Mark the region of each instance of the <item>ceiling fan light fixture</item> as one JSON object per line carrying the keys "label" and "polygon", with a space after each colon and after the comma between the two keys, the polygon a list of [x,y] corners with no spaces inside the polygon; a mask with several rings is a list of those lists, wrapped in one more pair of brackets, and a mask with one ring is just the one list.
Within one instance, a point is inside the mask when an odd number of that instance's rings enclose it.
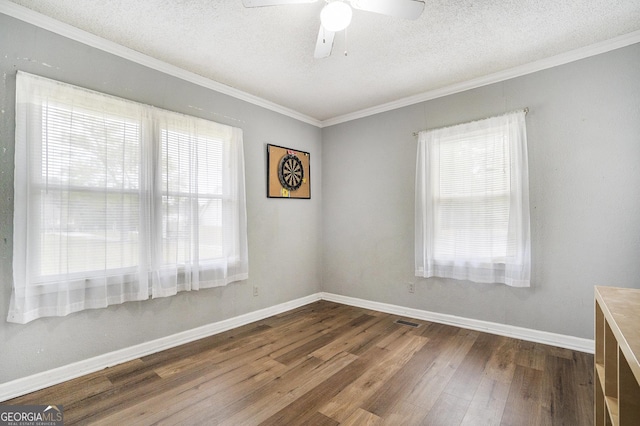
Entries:
{"label": "ceiling fan light fixture", "polygon": [[322,9],[320,19],[321,17],[321,24],[327,31],[336,32],[343,30],[349,26],[352,18],[352,9],[348,4],[341,1],[334,1],[329,3]]}

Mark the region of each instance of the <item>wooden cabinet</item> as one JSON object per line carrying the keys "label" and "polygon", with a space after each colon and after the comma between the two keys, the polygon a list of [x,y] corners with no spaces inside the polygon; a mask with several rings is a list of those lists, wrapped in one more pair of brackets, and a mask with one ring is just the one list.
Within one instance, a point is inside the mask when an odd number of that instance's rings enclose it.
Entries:
{"label": "wooden cabinet", "polygon": [[634,426],[640,425],[640,290],[597,286],[595,290],[595,402],[595,425]]}

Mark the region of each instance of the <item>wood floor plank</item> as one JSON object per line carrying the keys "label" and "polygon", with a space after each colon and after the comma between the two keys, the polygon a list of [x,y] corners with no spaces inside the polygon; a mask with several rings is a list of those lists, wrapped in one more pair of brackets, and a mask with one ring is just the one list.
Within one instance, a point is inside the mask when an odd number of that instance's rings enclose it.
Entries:
{"label": "wood floor plank", "polygon": [[304,423],[291,423],[294,424],[303,424],[306,426],[336,426],[340,424],[332,419],[318,412],[314,412]]}
{"label": "wood floor plank", "polygon": [[592,367],[593,357],[585,354],[574,354],[571,359],[551,355],[547,355],[547,370],[549,374],[544,377],[543,385],[545,394],[548,398],[544,400],[543,407],[546,411],[544,412],[553,424],[569,424],[573,421],[577,421],[581,424],[593,424],[593,405],[586,406],[589,399],[587,395],[593,393]]}
{"label": "wood floor plank", "polygon": [[386,343],[385,349],[389,351],[379,362],[363,374],[355,381],[332,399],[326,406],[322,407],[319,411],[329,417],[341,422],[346,420],[360,405],[385,384],[388,379],[405,364],[427,342],[427,338],[410,334],[402,334],[397,339]]}
{"label": "wood floor plank", "polygon": [[[428,334],[428,341],[401,369],[388,380],[384,387],[376,392],[364,403],[363,408],[383,418],[395,404],[400,400],[406,398],[409,394],[416,386],[428,370],[424,366],[429,366],[433,364],[440,354],[442,354],[450,344],[450,339],[455,335],[458,330],[452,327],[435,327],[431,325],[434,330]],[[425,336],[421,332],[419,336]]]}
{"label": "wood floor plank", "polygon": [[459,397],[443,391],[438,399],[421,424],[432,426],[449,426],[460,425],[466,413],[470,402],[468,399]]}
{"label": "wood floor plank", "polygon": [[[284,313],[100,371],[8,401],[2,404],[63,404],[66,425],[223,425],[336,425],[340,424],[413,425],[588,425],[593,423],[593,356],[589,354],[348,306],[326,301],[319,301]],[[419,324],[416,328],[396,323],[398,318]]]}
{"label": "wood floor plank", "polygon": [[542,403],[545,396],[543,388],[544,372],[539,370],[518,365],[515,369],[513,380],[511,384],[509,394],[500,424],[505,426],[538,425],[548,424],[542,414]]}
{"label": "wood floor plank", "polygon": [[423,420],[428,415],[429,410],[423,407],[400,400],[387,409],[386,413],[382,420],[381,424],[385,426],[412,425],[418,425],[423,424]]}
{"label": "wood floor plank", "polygon": [[394,322],[391,317],[383,316],[384,321],[377,324],[380,326],[374,326],[367,330],[368,332],[368,338],[359,342],[348,349],[349,353],[356,355],[361,355],[365,353],[370,349],[377,345],[390,333],[402,327],[402,326]]}
{"label": "wood floor plank", "polygon": [[373,426],[381,424],[381,418],[372,413],[359,408],[351,414],[346,420],[340,423],[340,425],[345,426]]}
{"label": "wood floor plank", "polygon": [[484,369],[485,376],[493,380],[509,384],[512,380],[516,365],[515,361],[517,353],[518,340],[513,339],[502,336],[493,336],[495,343],[492,350],[491,355]]}
{"label": "wood floor plank", "polygon": [[[291,403],[353,361],[356,357],[350,354],[343,353],[325,362],[316,358],[310,357],[301,365],[310,364],[312,368],[306,369],[295,367],[282,376],[283,380],[265,386],[239,402],[237,410],[228,409],[221,412],[221,425],[234,425],[257,424],[265,420],[278,411]],[[229,415],[234,411],[234,415]]]}
{"label": "wood floor plank", "polygon": [[195,353],[202,352],[214,348],[219,348],[223,345],[233,345],[236,341],[241,340],[247,337],[255,336],[272,328],[267,325],[261,324],[250,324],[238,328],[172,348],[140,358],[148,368],[154,368],[168,360],[180,359]]}
{"label": "wood floor plank", "polygon": [[441,350],[432,364],[428,366],[425,373],[411,391],[406,400],[411,403],[425,408],[429,410],[433,407],[440,395],[442,393],[473,346],[480,333],[472,331],[459,329],[455,336],[453,336],[444,349]]}
{"label": "wood floor plank", "polygon": [[[265,331],[259,336],[245,336],[243,340],[232,342],[225,342],[220,347],[205,351],[199,356],[204,356],[206,362],[192,363],[191,370],[212,369],[217,371],[201,375],[196,383],[199,396],[190,402],[194,405],[198,405],[203,398],[209,396],[201,390],[217,386],[216,378],[245,365],[250,362],[288,345],[290,338],[283,338],[279,334],[275,336],[271,329]],[[147,411],[146,405],[133,407],[134,414],[128,413],[133,410],[121,410],[133,418],[146,415]],[[283,329],[288,337],[297,335],[290,333],[298,327],[304,328],[308,326],[296,320],[293,329],[289,323],[283,324]],[[181,385],[173,389],[167,396],[171,396],[171,393],[177,393],[184,396],[186,391]],[[185,412],[165,416],[167,421],[185,416]],[[326,325],[316,327],[316,333],[325,329]],[[166,368],[171,368],[174,362],[167,360]],[[243,352],[238,356],[233,356],[238,351]],[[193,414],[186,414],[187,418]],[[311,321],[312,324],[319,321]],[[171,406],[174,408],[181,405]],[[227,396],[232,394],[227,392]]]}
{"label": "wood floor plank", "polygon": [[287,339],[287,344],[272,352],[270,356],[275,359],[282,357],[279,362],[294,359],[300,354],[304,354],[304,350],[299,349],[302,346],[307,345],[316,340],[331,332],[335,332],[336,329],[349,330],[351,327],[343,328],[346,324],[354,323],[353,309],[343,309],[339,313],[325,318],[319,317],[315,318],[314,321],[306,322],[304,320],[296,321],[294,325],[285,324],[277,329],[280,335]]}
{"label": "wood floor plank", "polygon": [[572,370],[572,376],[568,385],[571,386],[577,386],[577,408],[576,413],[578,424],[594,424],[594,408],[593,404],[594,386],[594,355],[575,351],[572,351],[574,362]]}
{"label": "wood floor plank", "polygon": [[463,399],[470,402],[475,394],[480,382],[484,376],[487,364],[495,351],[499,347],[499,343],[495,336],[484,333],[480,333],[471,348],[458,367],[443,392],[453,395],[458,399]]}
{"label": "wood floor plank", "polygon": [[159,422],[174,423],[178,424],[188,418],[194,417],[194,413],[209,413],[221,409],[231,404],[256,388],[262,386],[278,377],[286,371],[286,367],[266,356],[260,359],[249,363],[243,368],[237,368],[217,377],[211,377],[197,386],[169,388],[164,392],[125,409],[119,411],[110,416],[103,419],[106,424],[146,424]]}
{"label": "wood floor plank", "polygon": [[[249,361],[257,359],[266,354],[279,345],[284,345],[286,341],[273,334],[270,328],[259,335],[246,335],[241,344],[236,341],[224,341],[219,347],[206,350],[198,356],[207,357],[207,362],[193,363],[185,374],[166,376],[162,387],[155,384],[139,386],[138,392],[133,392],[129,389],[114,388],[89,400],[91,409],[98,411],[97,418],[107,417],[113,413],[126,410],[126,409],[165,392],[167,388],[175,392],[182,392],[190,387],[199,386],[212,379],[244,365]],[[82,421],[92,413],[72,410],[74,416],[70,417],[69,421]],[[172,358],[165,360],[165,368],[169,368],[176,361]],[[239,352],[242,352],[239,356],[234,356]]]}
{"label": "wood floor plank", "polygon": [[480,383],[472,400],[469,405],[465,414],[460,424],[465,426],[490,425],[499,425],[506,405],[509,394],[511,382],[506,382],[492,379],[488,377],[484,377]]}
{"label": "wood floor plank", "polygon": [[33,404],[62,405],[66,407],[77,405],[82,401],[107,391],[113,389],[113,385],[102,371],[71,380],[62,385],[54,386],[44,389],[19,397],[7,402],[11,405],[29,405]]}
{"label": "wood floor plank", "polygon": [[373,321],[376,317],[364,314],[344,325],[319,336],[315,339],[311,340],[304,344],[295,348],[288,352],[275,358],[278,361],[284,364],[289,364],[300,358],[305,357],[316,350],[332,342],[344,333],[358,327],[363,324]]}
{"label": "wood floor plank", "polygon": [[[332,399],[345,388],[355,381],[376,364],[387,354],[388,350],[377,347],[375,347],[358,357],[351,363],[344,368],[303,395],[295,401],[282,409],[260,424],[264,426],[297,425],[310,423],[313,417],[317,417],[316,413],[323,417],[330,418],[318,412],[319,409]],[[333,422],[338,423],[337,421],[332,419]]]}
{"label": "wood floor plank", "polygon": [[567,419],[577,419],[577,394],[574,386],[567,386],[569,380],[571,380],[570,374],[571,364],[571,360],[548,355],[546,363],[551,374],[547,378],[543,383],[546,387],[545,392],[549,397],[549,405],[551,417],[553,419],[552,424],[566,424]]}
{"label": "wood floor plank", "polygon": [[504,337],[495,337],[496,345],[485,367],[484,374],[469,405],[461,424],[470,426],[481,425],[496,425],[500,423],[515,371],[515,360],[519,341]]}
{"label": "wood floor plank", "polygon": [[361,347],[363,343],[369,341],[373,336],[377,335],[377,330],[386,328],[391,321],[387,316],[377,316],[368,321],[345,332],[325,345],[312,352],[311,355],[324,360],[332,358],[338,353],[343,351],[352,353],[351,350],[357,347]]}
{"label": "wood floor plank", "polygon": [[544,371],[547,353],[545,348],[541,345],[531,342],[518,340],[518,349],[515,364],[526,367]]}

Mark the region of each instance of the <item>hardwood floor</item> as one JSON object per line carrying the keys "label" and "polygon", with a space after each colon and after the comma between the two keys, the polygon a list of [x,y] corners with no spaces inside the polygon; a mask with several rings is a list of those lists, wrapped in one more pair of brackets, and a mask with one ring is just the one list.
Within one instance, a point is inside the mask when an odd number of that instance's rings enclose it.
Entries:
{"label": "hardwood floor", "polygon": [[[593,425],[593,355],[494,335],[322,301],[255,323],[110,368],[3,403],[8,404],[63,404],[65,424],[145,425],[150,424],[183,425],[448,425]],[[419,324],[416,328],[396,323],[398,318]]]}

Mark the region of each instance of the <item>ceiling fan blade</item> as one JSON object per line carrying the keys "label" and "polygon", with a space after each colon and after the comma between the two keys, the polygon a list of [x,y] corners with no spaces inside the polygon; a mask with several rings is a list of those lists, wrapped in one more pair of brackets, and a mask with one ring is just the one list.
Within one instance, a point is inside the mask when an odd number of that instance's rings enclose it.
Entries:
{"label": "ceiling fan blade", "polygon": [[315,49],[314,57],[318,59],[327,57],[331,55],[334,40],[335,32],[327,31],[321,26],[320,26]]}
{"label": "ceiling fan blade", "polygon": [[420,0],[350,0],[352,7],[356,9],[397,17],[408,19],[416,19],[421,15],[425,5],[424,1]]}
{"label": "ceiling fan blade", "polygon": [[313,3],[318,0],[243,0],[243,5],[248,8],[254,7],[273,6],[281,5],[296,4]]}

